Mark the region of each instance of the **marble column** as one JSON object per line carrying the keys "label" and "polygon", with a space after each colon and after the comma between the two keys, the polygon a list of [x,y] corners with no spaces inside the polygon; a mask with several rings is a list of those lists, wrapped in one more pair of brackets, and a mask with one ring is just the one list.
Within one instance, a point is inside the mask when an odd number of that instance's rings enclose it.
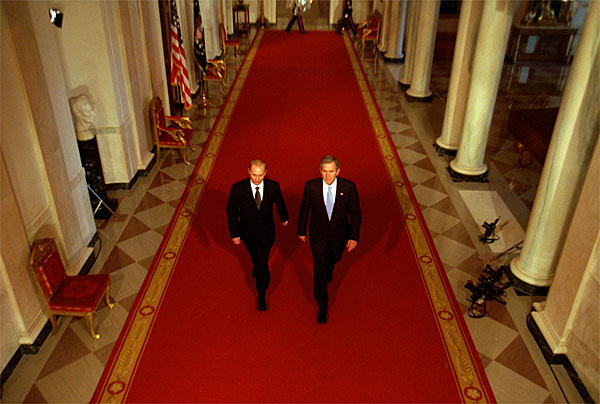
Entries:
{"label": "marble column", "polygon": [[526,284],[536,287],[547,287],[552,283],[558,258],[564,244],[565,236],[571,222],[575,205],[579,197],[583,180],[590,164],[591,154],[598,139],[599,125],[599,46],[600,34],[598,26],[600,3],[595,1],[589,3],[586,19],[582,28],[579,42],[563,94],[560,106],[526,232],[521,254],[510,263],[512,273],[516,278]]}
{"label": "marble column", "polygon": [[405,56],[402,75],[399,81],[401,87],[405,89],[409,88],[411,83],[412,77],[415,49],[417,27],[417,23],[421,2],[414,0],[407,0],[407,13],[406,36],[406,43]]}
{"label": "marble column", "polygon": [[461,6],[457,35],[448,91],[445,113],[441,135],[436,140],[434,145],[439,154],[455,155],[460,143],[463,121],[471,77],[471,65],[484,2],[474,0],[464,0]]}
{"label": "marble column", "polygon": [[438,19],[440,6],[440,0],[429,1],[421,2],[419,16],[417,23],[417,36],[415,42],[415,50],[413,70],[410,88],[407,90],[406,95],[409,100],[416,100],[423,101],[430,100],[432,93],[430,86],[431,73],[434,53]]}
{"label": "marble column", "polygon": [[484,162],[485,150],[503,66],[506,48],[516,3],[502,0],[489,0],[484,3],[474,54],[471,80],[468,93],[462,131],[462,138],[457,153],[456,159],[452,160],[448,169],[454,181],[466,181],[487,182],[487,167]]}
{"label": "marble column", "polygon": [[388,23],[389,27],[385,40],[386,45],[385,48],[384,58],[390,60],[401,60],[404,58],[403,49],[404,35],[405,19],[407,0],[401,0],[399,1],[392,1],[389,10],[390,18]]}

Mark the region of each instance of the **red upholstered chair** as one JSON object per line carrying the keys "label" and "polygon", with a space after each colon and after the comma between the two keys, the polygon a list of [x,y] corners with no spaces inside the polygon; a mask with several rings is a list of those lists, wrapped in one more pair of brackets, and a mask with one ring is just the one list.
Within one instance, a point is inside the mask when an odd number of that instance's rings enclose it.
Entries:
{"label": "red upholstered chair", "polygon": [[229,40],[225,28],[223,24],[220,24],[221,42],[224,54],[224,59],[227,54],[228,48],[233,48],[236,60],[239,65],[240,45],[240,40],[231,38]]}
{"label": "red upholstered chair", "polygon": [[207,62],[206,72],[203,75],[204,80],[209,81],[217,81],[219,84],[219,91],[221,94],[225,94],[225,88],[227,88],[226,77],[227,79],[227,69],[226,64],[224,60],[209,59]]}
{"label": "red upholstered chair", "polygon": [[33,270],[40,292],[43,297],[54,332],[56,332],[57,324],[55,315],[81,316],[87,318],[90,332],[94,339],[101,338],[94,330],[95,313],[103,296],[109,308],[114,306],[109,294],[110,286],[110,278],[108,274],[102,274],[75,276],[67,276],[61,259],[53,239],[45,238],[34,243],[30,259],[30,265]]}
{"label": "red upholstered chair", "polygon": [[358,33],[357,33],[361,51],[361,58],[364,58],[365,50],[367,43],[371,43],[373,47],[373,53],[375,57],[376,55],[378,42],[379,38],[381,22],[381,15],[379,11],[375,10],[371,19],[362,21],[358,26]]}
{"label": "red upholstered chair", "polygon": [[[152,103],[152,117],[154,124],[154,141],[156,145],[157,153],[157,162],[160,157],[160,153],[161,149],[170,148],[180,149],[182,153],[182,157],[185,164],[190,164],[187,158],[186,153],[188,146],[191,150],[195,150],[191,143],[193,136],[193,129],[190,121],[188,117],[170,116],[165,115],[163,105],[160,97],[155,97]],[[167,120],[171,121],[175,125],[167,123]]]}

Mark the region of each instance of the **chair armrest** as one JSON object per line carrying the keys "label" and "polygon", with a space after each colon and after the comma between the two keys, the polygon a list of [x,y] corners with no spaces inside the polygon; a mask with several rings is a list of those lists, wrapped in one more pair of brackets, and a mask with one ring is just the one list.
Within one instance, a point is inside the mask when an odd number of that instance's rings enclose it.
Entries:
{"label": "chair armrest", "polygon": [[360,28],[364,28],[368,26],[371,22],[371,20],[363,20],[363,21],[359,23],[357,27]]}
{"label": "chair armrest", "polygon": [[218,77],[222,79],[224,76],[226,72],[226,66],[224,61],[222,60],[216,60],[212,59],[214,60],[207,60],[207,70],[212,70]]}
{"label": "chair armrest", "polygon": [[182,142],[185,143],[185,139],[184,134],[182,129],[174,128],[168,128],[163,126],[157,125],[157,128],[161,131],[169,134],[176,141]]}
{"label": "chair armrest", "polygon": [[180,128],[193,129],[191,125],[191,120],[187,117],[173,116],[169,116],[165,115],[165,119],[166,118],[176,123]]}
{"label": "chair armrest", "polygon": [[372,33],[376,33],[380,30],[379,29],[378,27],[367,27],[363,29],[363,36],[366,36]]}

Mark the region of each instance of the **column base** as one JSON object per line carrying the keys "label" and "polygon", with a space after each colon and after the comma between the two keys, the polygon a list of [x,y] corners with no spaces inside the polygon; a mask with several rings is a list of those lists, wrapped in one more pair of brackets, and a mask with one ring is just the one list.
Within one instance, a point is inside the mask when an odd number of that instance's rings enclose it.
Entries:
{"label": "column base", "polygon": [[511,283],[512,287],[518,295],[537,296],[547,296],[549,288],[548,286],[537,286],[529,284],[520,279],[514,274],[512,272],[512,267],[511,270],[506,272],[507,276]]}
{"label": "column base", "polygon": [[399,81],[398,84],[399,88],[404,91],[408,90],[410,87],[410,83],[406,84],[407,83],[403,83]]}
{"label": "column base", "polygon": [[547,363],[550,365],[562,365],[566,371],[573,384],[584,402],[594,402],[588,391],[567,356],[563,354],[554,354],[552,351],[539,327],[533,317],[531,312],[527,317],[526,322],[528,329],[536,342]]}
{"label": "column base", "polygon": [[418,97],[412,96],[407,93],[405,95],[407,101],[410,102],[411,102],[431,103],[433,95],[432,94],[428,96],[424,97]]}
{"label": "column base", "polygon": [[453,182],[474,182],[487,183],[489,182],[488,178],[488,172],[487,169],[484,173],[476,175],[468,175],[460,173],[456,171],[450,166],[448,166],[447,169]]}
{"label": "column base", "polygon": [[441,146],[436,142],[434,142],[433,146],[435,150],[439,156],[456,156],[457,152],[457,149],[448,149]]}
{"label": "column base", "polygon": [[393,63],[403,63],[405,59],[405,56],[403,55],[400,57],[393,57],[395,58],[390,57],[386,57],[384,53],[383,58],[386,62]]}

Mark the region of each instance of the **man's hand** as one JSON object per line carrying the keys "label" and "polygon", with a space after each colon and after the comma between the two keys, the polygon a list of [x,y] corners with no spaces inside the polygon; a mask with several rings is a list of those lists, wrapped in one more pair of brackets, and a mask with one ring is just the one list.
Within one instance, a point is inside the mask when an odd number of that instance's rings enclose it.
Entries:
{"label": "man's hand", "polygon": [[303,243],[306,242],[306,236],[302,236],[300,235],[298,236],[299,238]]}
{"label": "man's hand", "polygon": [[235,237],[237,238],[233,238],[232,241],[234,245],[239,245],[241,242],[241,238],[239,237]]}
{"label": "man's hand", "polygon": [[286,222],[282,222],[282,226],[287,227],[287,226],[289,222],[290,221],[284,221]]}
{"label": "man's hand", "polygon": [[357,241],[353,240],[348,240],[346,247],[347,251],[348,252],[352,251],[357,245]]}

